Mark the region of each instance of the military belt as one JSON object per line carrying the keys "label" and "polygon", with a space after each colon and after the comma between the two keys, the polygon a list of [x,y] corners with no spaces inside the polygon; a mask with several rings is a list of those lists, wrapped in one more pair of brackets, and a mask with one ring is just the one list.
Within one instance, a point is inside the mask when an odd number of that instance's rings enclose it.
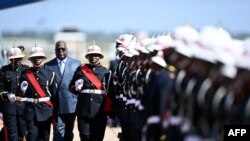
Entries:
{"label": "military belt", "polygon": [[123,102],[127,101],[127,98],[126,97],[122,97]]}
{"label": "military belt", "polygon": [[50,97],[36,98],[30,98],[24,97],[23,99],[22,97],[20,101],[33,102],[31,103],[43,102],[51,100],[50,99]]}
{"label": "military belt", "polygon": [[135,105],[137,108],[140,104],[141,106],[141,101],[139,100],[135,100]]}
{"label": "military belt", "polygon": [[144,106],[142,105],[140,100],[136,100],[135,102],[135,106],[140,110],[144,110]]}
{"label": "military belt", "polygon": [[134,99],[129,99],[128,101],[127,99],[126,105],[133,104],[135,104],[136,100]]}
{"label": "military belt", "polygon": [[84,89],[79,92],[83,93],[94,94],[104,94],[108,93],[104,90],[92,89]]}
{"label": "military belt", "polygon": [[177,116],[171,116],[169,120],[170,124],[173,125],[180,125],[183,119],[181,118],[183,117]]}
{"label": "military belt", "polygon": [[160,123],[161,119],[160,116],[153,115],[155,116],[151,116],[147,118],[147,124],[153,124]]}

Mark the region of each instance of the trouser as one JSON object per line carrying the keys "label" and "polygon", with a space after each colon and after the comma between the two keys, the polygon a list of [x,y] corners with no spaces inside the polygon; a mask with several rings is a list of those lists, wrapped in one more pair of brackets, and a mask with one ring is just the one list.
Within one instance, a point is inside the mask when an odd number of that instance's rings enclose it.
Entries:
{"label": "trouser", "polygon": [[146,140],[149,141],[156,141],[160,140],[161,132],[161,128],[160,130],[161,125],[159,124],[149,124],[147,128],[146,135]]}
{"label": "trouser", "polygon": [[132,130],[133,132],[131,124],[124,124],[121,126],[121,130],[122,132],[119,136],[119,140],[122,141],[133,141],[133,137],[135,133],[135,131],[133,134]]}
{"label": "trouser", "polygon": [[76,116],[75,113],[70,113],[68,114],[58,114],[55,118],[57,119],[55,119],[56,121],[54,127],[54,132],[53,141],[73,141],[74,134],[73,133],[74,125]]}
{"label": "trouser", "polygon": [[182,133],[180,129],[180,125],[169,125],[168,127],[164,129],[164,133],[167,137],[167,140],[170,141],[183,141],[184,134]]}
{"label": "trouser", "polygon": [[26,128],[25,120],[24,119],[23,115],[4,114],[3,115],[4,131],[4,137],[6,141],[22,141],[25,136]]}
{"label": "trouser", "polygon": [[49,141],[50,135],[51,118],[47,119],[49,120],[43,121],[37,121],[35,116],[34,115],[33,119],[28,119],[26,120],[27,126],[27,133],[28,131],[27,138],[26,136],[27,141]]}
{"label": "trouser", "polygon": [[82,141],[102,141],[104,137],[106,125],[107,123],[107,117],[104,113],[103,115],[99,115],[93,118],[89,119],[90,118],[77,117],[78,123],[78,127],[79,133],[81,140]]}

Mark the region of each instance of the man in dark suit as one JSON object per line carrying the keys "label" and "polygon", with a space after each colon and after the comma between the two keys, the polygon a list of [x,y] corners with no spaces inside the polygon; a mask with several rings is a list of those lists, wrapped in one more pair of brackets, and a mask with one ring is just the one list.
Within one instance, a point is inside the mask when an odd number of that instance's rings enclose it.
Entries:
{"label": "man in dark suit", "polygon": [[55,114],[54,133],[53,140],[56,141],[72,141],[74,136],[73,131],[75,119],[76,115],[75,116],[75,111],[77,100],[77,96],[71,93],[68,89],[69,82],[70,82],[77,67],[80,66],[81,62],[72,58],[68,57],[68,49],[65,41],[60,40],[56,42],[55,47],[55,52],[56,58],[53,59],[45,64],[47,66],[51,69],[56,73],[55,78],[56,81],[58,85],[58,88],[56,96]]}

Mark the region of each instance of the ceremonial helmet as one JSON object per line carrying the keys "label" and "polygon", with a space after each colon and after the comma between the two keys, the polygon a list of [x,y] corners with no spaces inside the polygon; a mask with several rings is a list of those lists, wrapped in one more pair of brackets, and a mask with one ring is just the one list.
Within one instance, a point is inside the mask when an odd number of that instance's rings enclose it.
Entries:
{"label": "ceremonial helmet", "polygon": [[129,45],[131,44],[135,44],[136,42],[136,37],[130,34],[123,34],[119,36],[117,40],[116,38],[116,43],[120,45],[118,46],[116,46],[116,48],[118,51],[122,51],[127,50]]}
{"label": "ceremonial helmet", "polygon": [[87,58],[89,54],[99,54],[101,59],[105,57],[104,56],[101,49],[98,45],[92,45],[88,47],[87,52],[85,55],[85,58]]}
{"label": "ceremonial helmet", "polygon": [[164,68],[168,67],[167,66],[167,64],[163,58],[159,56],[155,56],[150,59],[156,64]]}
{"label": "ceremonial helmet", "polygon": [[45,55],[43,48],[35,46],[36,47],[32,47],[30,53],[29,54],[29,58],[28,58],[30,61],[30,58],[35,57],[43,57],[45,60],[47,57]]}
{"label": "ceremonial helmet", "polygon": [[116,42],[121,43],[123,43],[125,41],[136,41],[136,37],[130,34],[123,34],[119,36],[117,40],[116,38]]}
{"label": "ceremonial helmet", "polygon": [[7,54],[9,60],[10,59],[21,58],[25,57],[25,56],[21,50],[21,49],[17,47],[14,47],[10,49]]}

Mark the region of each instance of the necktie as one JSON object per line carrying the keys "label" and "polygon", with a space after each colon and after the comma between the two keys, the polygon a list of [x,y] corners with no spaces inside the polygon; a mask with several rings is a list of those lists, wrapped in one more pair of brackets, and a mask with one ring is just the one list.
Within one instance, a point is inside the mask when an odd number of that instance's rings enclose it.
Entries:
{"label": "necktie", "polygon": [[64,61],[60,61],[60,70],[61,74],[63,74],[65,67],[65,62]]}

